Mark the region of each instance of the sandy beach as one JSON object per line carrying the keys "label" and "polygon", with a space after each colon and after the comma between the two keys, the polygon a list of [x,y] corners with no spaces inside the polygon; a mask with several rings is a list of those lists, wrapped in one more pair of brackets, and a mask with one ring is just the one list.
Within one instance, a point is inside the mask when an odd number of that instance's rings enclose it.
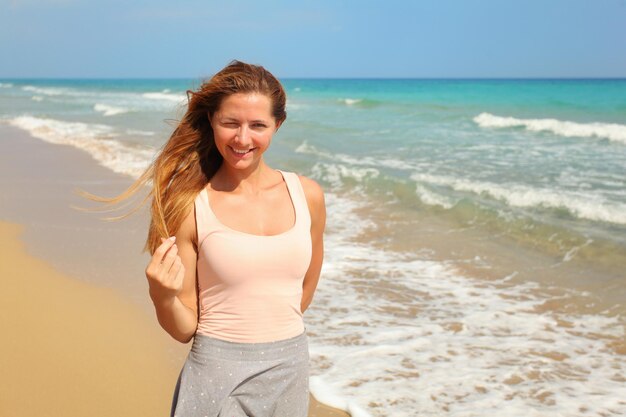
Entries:
{"label": "sandy beach", "polygon": [[[0,367],[3,371],[0,393],[0,414],[14,417],[40,415],[56,416],[115,415],[151,416],[168,415],[175,382],[189,348],[171,339],[158,325],[148,296],[144,273],[149,256],[141,253],[147,226],[146,210],[119,222],[108,223],[98,219],[104,215],[76,211],[70,206],[94,207],[72,192],[77,187],[102,196],[114,196],[131,184],[131,179],[100,166],[86,153],[71,147],[48,144],[17,129],[0,126],[0,275],[3,280],[3,290],[0,295],[4,313],[0,317],[4,337],[0,353]],[[321,404],[312,397],[309,416],[344,416],[348,414]]]}

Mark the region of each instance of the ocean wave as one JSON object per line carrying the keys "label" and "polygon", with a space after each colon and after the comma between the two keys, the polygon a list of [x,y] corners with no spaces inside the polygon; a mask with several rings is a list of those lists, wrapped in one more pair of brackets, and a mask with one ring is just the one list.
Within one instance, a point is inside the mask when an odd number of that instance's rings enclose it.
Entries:
{"label": "ocean wave", "polygon": [[37,87],[28,85],[22,87],[22,90],[25,91],[34,93],[42,95],[53,96],[66,95],[72,91],[67,89],[62,88],[42,87]]}
{"label": "ocean wave", "polygon": [[325,239],[326,256],[316,296],[308,314],[311,358],[311,392],[321,401],[345,410],[356,416],[413,416],[418,408],[423,415],[519,415],[521,410],[530,410],[531,417],[547,414],[576,416],[626,412],[626,405],[621,400],[623,360],[611,347],[625,337],[621,318],[594,314],[546,310],[546,306],[573,303],[592,303],[592,297],[572,290],[546,290],[541,284],[530,282],[515,284],[508,281],[512,275],[491,281],[472,279],[453,267],[452,263],[424,260],[414,255],[383,250],[358,237],[373,226],[359,212],[362,206],[344,195],[329,192],[326,199],[328,210],[327,228],[330,232]]}
{"label": "ocean wave", "polygon": [[53,144],[70,145],[87,152],[102,165],[116,172],[129,175],[136,178],[146,169],[154,155],[155,149],[145,146],[141,147],[131,146],[113,138],[117,136],[114,129],[110,126],[99,124],[91,124],[63,121],[52,119],[29,116],[22,116],[7,120],[9,124],[27,131],[33,136]]}
{"label": "ocean wave", "polygon": [[351,107],[368,108],[378,106],[379,102],[375,100],[358,98],[338,98],[337,101],[342,104]]}
{"label": "ocean wave", "polygon": [[414,170],[420,168],[415,165],[404,161],[392,158],[367,156],[357,157],[345,154],[322,151],[310,144],[305,139],[295,150],[296,153],[309,154],[347,164],[358,166],[384,167],[403,170]]}
{"label": "ocean wave", "polygon": [[422,185],[418,184],[416,187],[416,191],[419,198],[424,204],[434,206],[440,206],[446,209],[452,209],[456,203],[447,197],[436,193],[428,189]]}
{"label": "ocean wave", "polygon": [[297,103],[290,99],[287,99],[286,103],[286,107],[288,111],[291,110],[300,110],[309,106],[301,102],[299,102]]}
{"label": "ocean wave", "polygon": [[448,187],[456,191],[468,192],[479,195],[485,195],[504,202],[509,206],[525,208],[540,207],[556,209],[565,209],[571,214],[579,218],[595,221],[599,221],[618,224],[626,224],[626,205],[615,203],[609,203],[599,196],[591,195],[574,194],[550,189],[540,189],[518,184],[498,184],[466,180],[452,177],[415,173],[410,176],[415,182]]}
{"label": "ocean wave", "polygon": [[0,88],[12,88],[13,86],[13,84],[11,83],[0,83]]}
{"label": "ocean wave", "polygon": [[312,155],[321,156],[328,158],[332,158],[333,154],[326,152],[321,151],[318,149],[313,145],[310,145],[305,139],[295,150],[296,153],[308,154]]}
{"label": "ocean wave", "polygon": [[44,100],[45,99],[41,96],[33,96],[32,95],[31,100],[38,102],[40,102]]}
{"label": "ocean wave", "polygon": [[346,154],[336,153],[332,153],[324,151],[317,149],[314,145],[310,145],[306,140],[295,149],[295,153],[300,153],[313,155],[321,157],[343,163],[351,165],[377,165],[374,159],[370,157],[357,158]]}
{"label": "ocean wave", "polygon": [[183,94],[176,94],[170,93],[170,89],[166,89],[159,92],[142,93],[142,97],[144,97],[153,100],[157,100],[173,102],[181,104],[188,98]]}
{"label": "ocean wave", "polygon": [[98,103],[94,105],[94,110],[98,112],[103,113],[104,116],[111,116],[126,113],[128,113],[130,110],[126,108],[112,106],[110,105]]}
{"label": "ocean wave", "polygon": [[132,129],[128,129],[127,128],[126,133],[130,135],[141,136],[154,136],[156,133],[152,131],[147,131]]}
{"label": "ocean wave", "polygon": [[105,116],[111,116],[119,114],[137,111],[166,110],[171,111],[172,103],[183,104],[186,100],[186,95],[171,93],[169,89],[165,89],[159,92],[152,92],[106,91],[68,88],[69,87],[44,87],[27,85],[22,87],[22,90],[32,93],[36,96],[41,97],[48,97],[52,99],[61,100],[71,99],[77,104],[90,106],[96,111],[101,113]]}
{"label": "ocean wave", "polygon": [[360,103],[364,100],[362,99],[345,98],[341,98],[337,100],[349,106]]}
{"label": "ocean wave", "polygon": [[340,188],[347,180],[361,183],[368,179],[379,177],[380,172],[374,168],[365,168],[351,167],[340,164],[332,164],[317,162],[312,168],[312,174],[314,178],[319,179],[331,184],[332,188]]}
{"label": "ocean wave", "polygon": [[472,120],[481,127],[488,128],[523,127],[528,131],[544,131],[552,133],[559,136],[570,137],[596,137],[626,144],[626,125],[605,123],[581,123],[551,119],[521,119],[510,117],[502,117],[487,113],[481,113]]}

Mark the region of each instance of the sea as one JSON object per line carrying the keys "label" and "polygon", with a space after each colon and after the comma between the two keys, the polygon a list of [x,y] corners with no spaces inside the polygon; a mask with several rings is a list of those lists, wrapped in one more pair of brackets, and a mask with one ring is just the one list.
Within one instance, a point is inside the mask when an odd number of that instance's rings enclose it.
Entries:
{"label": "sea", "polygon": [[[304,317],[310,344],[311,367],[310,388],[318,400],[357,416],[626,416],[626,79],[281,79],[288,95],[287,120],[276,134],[264,158],[271,167],[298,172],[317,181],[325,190],[327,213],[325,260],[315,297]],[[187,90],[199,88],[203,79],[151,79],[63,80],[0,80],[0,123],[17,127],[46,142],[79,148],[109,169],[136,179],[151,162],[185,112]]]}

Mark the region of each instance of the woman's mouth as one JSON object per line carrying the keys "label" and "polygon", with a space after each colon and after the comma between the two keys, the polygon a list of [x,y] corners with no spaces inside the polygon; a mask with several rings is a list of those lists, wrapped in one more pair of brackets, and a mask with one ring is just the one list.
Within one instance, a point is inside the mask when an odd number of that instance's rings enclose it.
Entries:
{"label": "woman's mouth", "polygon": [[238,149],[231,147],[233,146],[228,146],[228,147],[233,155],[238,158],[243,158],[254,150],[256,148]]}

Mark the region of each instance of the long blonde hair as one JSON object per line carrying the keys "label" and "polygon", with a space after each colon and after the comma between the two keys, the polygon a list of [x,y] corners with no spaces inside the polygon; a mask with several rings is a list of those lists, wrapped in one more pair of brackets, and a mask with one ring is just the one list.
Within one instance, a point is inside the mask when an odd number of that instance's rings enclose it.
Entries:
{"label": "long blonde hair", "polygon": [[155,159],[136,181],[118,196],[111,198],[101,197],[82,190],[77,191],[82,197],[112,206],[130,198],[152,179],[151,190],[135,208],[125,215],[104,219],[113,221],[122,219],[137,211],[152,195],[151,210],[151,219],[146,242],[142,252],[148,251],[152,255],[161,242],[160,237],[168,237],[176,233],[192,205],[194,199],[220,167],[223,159],[215,146],[213,132],[208,118],[217,111],[224,98],[234,93],[260,93],[270,98],[272,105],[272,113],[277,123],[282,123],[286,118],[286,94],[280,82],[268,71],[263,67],[234,60],[207,81],[203,83],[197,91],[187,90],[188,106],[187,111]]}

